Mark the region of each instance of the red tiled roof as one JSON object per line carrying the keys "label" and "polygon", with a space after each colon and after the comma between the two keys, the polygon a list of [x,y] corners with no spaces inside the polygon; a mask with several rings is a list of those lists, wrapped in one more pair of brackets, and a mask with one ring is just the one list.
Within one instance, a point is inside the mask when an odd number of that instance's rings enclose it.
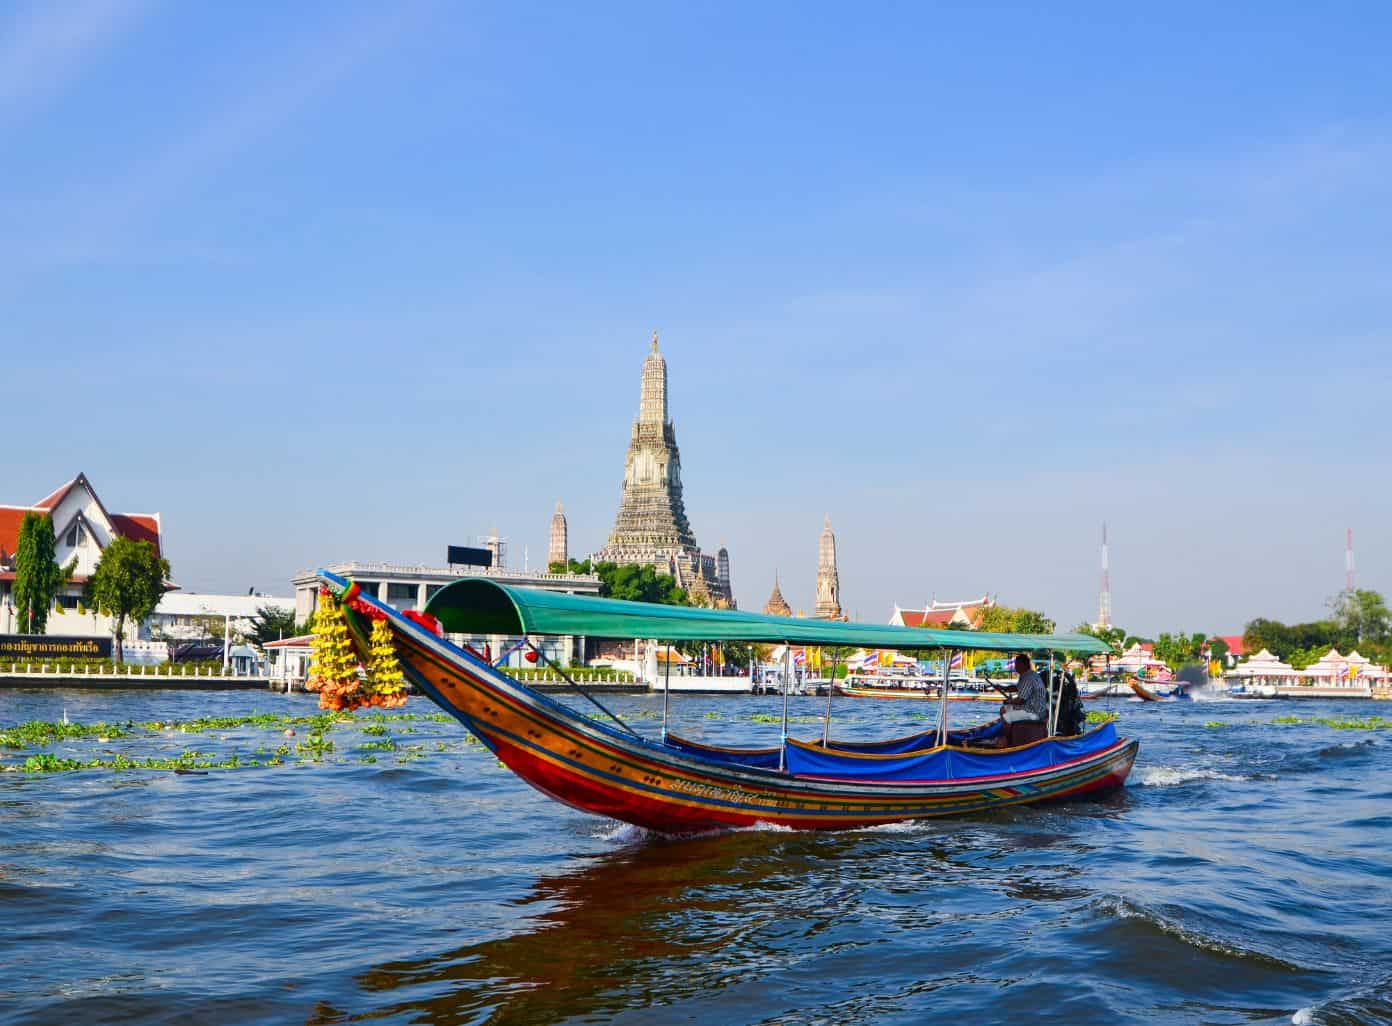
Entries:
{"label": "red tiled roof", "polygon": [[63,498],[82,476],[81,474],[66,483],[34,505],[34,509],[42,511],[50,511],[60,503]]}
{"label": "red tiled roof", "polygon": [[286,638],[266,643],[263,647],[268,649],[272,648],[293,647],[308,647],[313,640],[313,635],[304,635],[290,638]]}
{"label": "red tiled roof", "polygon": [[[90,578],[85,575],[74,575],[71,579],[70,584],[80,586],[85,585]],[[18,575],[13,571],[0,571],[0,581],[14,581]]]}
{"label": "red tiled roof", "polygon": [[947,625],[956,613],[956,609],[946,609],[933,611],[911,610],[901,610],[900,614],[905,626],[914,627],[941,627]]}
{"label": "red tiled roof", "polygon": [[112,524],[122,536],[138,541],[148,541],[154,546],[156,557],[160,555],[160,541],[158,521],[153,515],[111,514]]}
{"label": "red tiled roof", "polygon": [[20,528],[24,516],[30,509],[12,508],[0,508],[0,560],[7,562],[14,556]]}
{"label": "red tiled roof", "polygon": [[1217,636],[1217,640],[1221,640],[1227,644],[1229,653],[1234,656],[1242,656],[1247,654],[1242,634],[1232,636]]}
{"label": "red tiled roof", "polygon": [[[86,483],[88,489],[92,487],[83,474],[79,475],[31,507],[0,507],[0,554],[6,561],[14,555],[22,522],[25,515],[30,512],[51,513],[73,487],[80,482]],[[116,533],[124,537],[152,542],[157,556],[162,554],[159,522],[157,516],[145,514],[107,514]],[[97,497],[97,503],[101,507],[101,500]]]}

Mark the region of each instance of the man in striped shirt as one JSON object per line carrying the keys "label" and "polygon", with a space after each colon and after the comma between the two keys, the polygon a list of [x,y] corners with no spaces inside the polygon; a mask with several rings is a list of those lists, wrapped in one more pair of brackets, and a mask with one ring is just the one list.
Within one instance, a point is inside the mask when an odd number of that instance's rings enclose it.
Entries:
{"label": "man in striped shirt", "polygon": [[1001,715],[1006,723],[1029,721],[1044,723],[1048,715],[1048,697],[1046,688],[1040,676],[1033,670],[1029,655],[1022,653],[1016,657],[1014,665],[1018,675],[1016,697],[1002,706]]}

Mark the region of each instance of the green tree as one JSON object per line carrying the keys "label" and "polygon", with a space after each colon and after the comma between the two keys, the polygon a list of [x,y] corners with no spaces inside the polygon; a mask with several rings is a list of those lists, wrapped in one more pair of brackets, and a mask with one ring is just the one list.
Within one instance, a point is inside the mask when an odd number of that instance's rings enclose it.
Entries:
{"label": "green tree", "polygon": [[553,562],[548,565],[548,572],[560,574],[589,574],[593,572],[590,559],[579,561],[571,557],[567,563]]}
{"label": "green tree", "polygon": [[1248,622],[1244,629],[1243,636],[1244,647],[1248,653],[1255,654],[1264,649],[1281,659],[1293,649],[1290,630],[1284,623],[1264,618],[1256,618]]}
{"label": "green tree", "polygon": [[1345,646],[1350,648],[1360,645],[1382,645],[1387,643],[1392,636],[1392,616],[1381,594],[1371,590],[1359,589],[1352,592],[1344,592],[1332,599],[1330,605],[1333,615],[1333,622]]}
{"label": "green tree", "polygon": [[673,605],[691,605],[689,597],[672,576],[655,570],[651,565],[616,564],[607,562],[594,563],[593,570],[601,579],[600,596],[624,600]]}
{"label": "green tree", "polygon": [[1249,653],[1254,654],[1264,648],[1283,661],[1289,661],[1295,653],[1318,648],[1322,654],[1332,647],[1349,644],[1349,638],[1343,635],[1339,626],[1335,621],[1325,620],[1290,625],[1264,618],[1258,618],[1249,622],[1244,630],[1244,646]]}
{"label": "green tree", "polygon": [[296,635],[295,612],[268,605],[260,606],[246,633],[246,639],[260,647],[269,642]]}
{"label": "green tree", "polygon": [[106,547],[85,589],[85,598],[88,605],[115,620],[115,658],[118,663],[123,660],[123,633],[127,620],[142,621],[152,614],[161,596],[170,573],[169,561],[158,556],[151,542],[117,537]]}
{"label": "green tree", "polygon": [[975,629],[988,632],[1009,633],[1044,634],[1053,633],[1056,623],[1041,612],[1022,608],[994,605],[981,610]]}
{"label": "green tree", "polygon": [[1220,637],[1211,637],[1208,642],[1209,659],[1217,661],[1226,666],[1228,656],[1230,651],[1230,645]]}
{"label": "green tree", "polygon": [[1115,627],[1101,628],[1095,625],[1087,624],[1079,624],[1074,632],[1097,638],[1105,642],[1112,648],[1113,654],[1119,655],[1124,651],[1123,643],[1127,637],[1127,633],[1123,628]]}
{"label": "green tree", "polygon": [[76,567],[76,558],[65,566],[59,566],[56,559],[56,539],[52,519],[46,514],[28,512],[22,520],[16,547],[13,598],[17,616],[18,630],[20,634],[42,634],[46,632],[47,619],[58,596],[71,580]]}
{"label": "green tree", "polygon": [[1202,649],[1207,636],[1202,633],[1187,634],[1183,632],[1172,634],[1167,632],[1160,634],[1154,645],[1155,656],[1172,669],[1177,670],[1186,665],[1202,662]]}

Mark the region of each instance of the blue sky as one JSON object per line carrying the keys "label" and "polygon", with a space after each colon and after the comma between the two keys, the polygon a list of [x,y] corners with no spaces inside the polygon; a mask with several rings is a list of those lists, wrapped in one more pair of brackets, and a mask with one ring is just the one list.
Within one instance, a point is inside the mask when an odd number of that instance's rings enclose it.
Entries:
{"label": "blue sky", "polygon": [[29,502],[84,469],[113,509],[162,512],[176,579],[190,589],[287,591],[294,570],[344,558],[426,560],[495,526],[540,560],[554,501],[565,501],[574,551],[599,548],[612,523],[648,335],[662,332],[690,516],[702,545],[728,544],[740,604],[762,606],[777,568],[790,603],[810,608],[822,515],[838,530],[846,607],[872,621],[900,605],[991,592],[1075,624],[1096,610],[1099,523],[1111,524],[1115,618],[1135,630],[1237,630],[1250,617],[1313,618],[1343,582],[1343,529],[1355,528],[1361,584],[1392,590],[1387,470],[1392,208],[1392,10],[1383,5],[1166,5],[1142,14],[1113,6],[723,5],[179,4],[164,0],[77,0],[0,8],[0,300],[7,431],[0,502]]}

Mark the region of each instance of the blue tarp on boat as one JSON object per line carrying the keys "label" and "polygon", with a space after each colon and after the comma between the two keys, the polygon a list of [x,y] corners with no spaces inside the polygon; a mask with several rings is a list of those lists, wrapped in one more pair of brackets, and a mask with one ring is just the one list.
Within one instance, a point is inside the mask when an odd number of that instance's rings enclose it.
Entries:
{"label": "blue tarp on boat", "polygon": [[1090,733],[1077,738],[1048,740],[1021,749],[973,752],[950,748],[928,753],[902,755],[857,755],[793,743],[787,744],[786,769],[794,775],[828,778],[904,782],[977,779],[1045,769],[1093,754],[1117,743],[1114,726],[1108,723]]}
{"label": "blue tarp on boat", "polygon": [[[905,754],[927,750],[936,747],[938,732],[934,729],[905,737],[885,741],[871,742],[854,742],[831,740],[828,747],[834,750],[848,753],[886,755]],[[979,742],[997,737],[1003,732],[1003,722],[998,718],[975,727],[959,730],[948,730],[949,745],[961,745]]]}
{"label": "blue tarp on boat", "polygon": [[707,760],[724,764],[745,766],[777,770],[780,766],[780,752],[778,748],[758,749],[732,749],[711,747],[685,739],[669,733],[664,742],[667,747]]}
{"label": "blue tarp on boat", "polygon": [[[669,733],[664,740],[667,747],[719,763],[773,769],[780,768],[779,748],[741,749],[711,747]],[[829,745],[830,750],[850,753],[884,755],[906,754],[931,749],[937,744],[937,730],[931,730],[905,737],[879,742],[853,742],[830,740]],[[949,743],[955,745],[977,742],[1000,736],[1004,726],[998,718],[976,727],[963,730],[949,731]]]}

